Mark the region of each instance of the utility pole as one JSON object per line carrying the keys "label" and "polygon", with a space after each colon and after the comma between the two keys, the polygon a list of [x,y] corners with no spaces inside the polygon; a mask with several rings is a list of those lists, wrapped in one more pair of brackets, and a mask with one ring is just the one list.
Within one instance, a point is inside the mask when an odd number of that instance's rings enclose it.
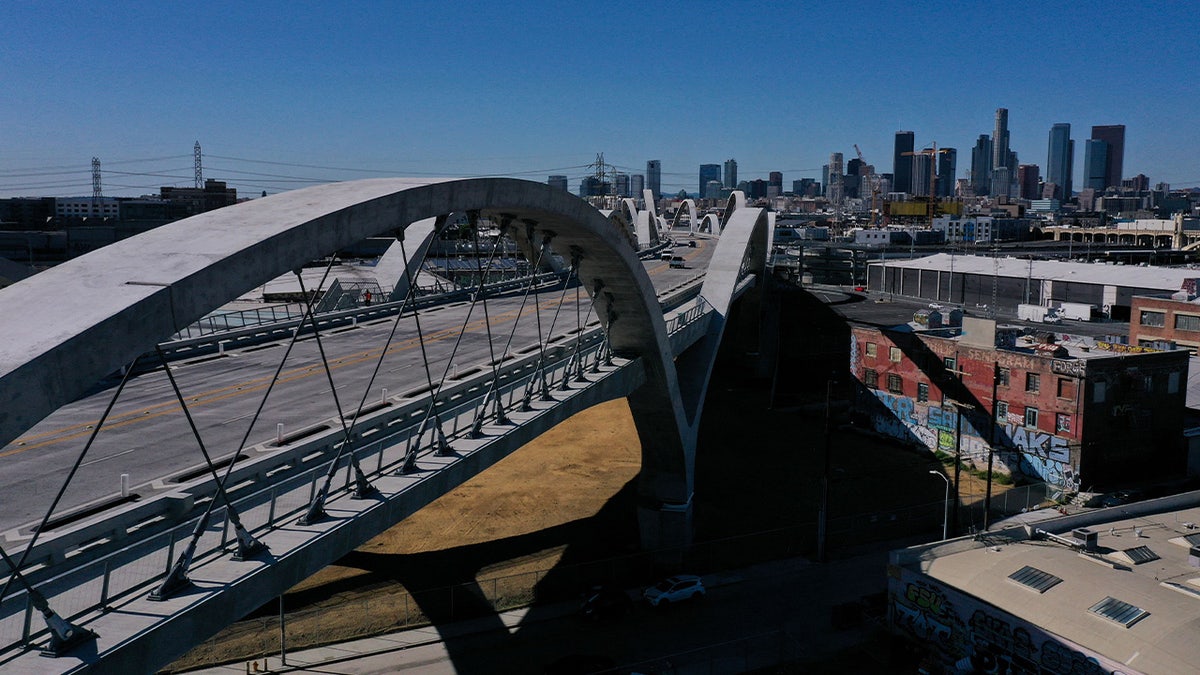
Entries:
{"label": "utility pole", "polygon": [[997,360],[993,365],[993,370],[991,424],[991,432],[989,441],[983,521],[983,530],[987,532],[990,522],[990,514],[993,462],[995,447],[998,438],[999,424],[996,414],[996,401],[998,393],[998,384],[1000,377],[1000,368]]}
{"label": "utility pole", "polygon": [[831,402],[834,380],[827,380],[826,404],[824,426],[823,457],[823,466],[821,480],[820,501],[817,528],[817,560],[824,563],[827,559],[827,538],[828,506],[830,489],[831,419]]}
{"label": "utility pole", "polygon": [[[953,479],[955,496],[952,519],[955,533],[959,528],[960,481],[961,459],[962,418],[964,410],[975,410],[976,406],[947,397],[943,400],[955,408],[955,462]],[[954,369],[948,369],[947,372],[958,376],[959,389],[966,388],[963,377],[969,374],[960,369],[958,352],[955,352],[954,361]]]}

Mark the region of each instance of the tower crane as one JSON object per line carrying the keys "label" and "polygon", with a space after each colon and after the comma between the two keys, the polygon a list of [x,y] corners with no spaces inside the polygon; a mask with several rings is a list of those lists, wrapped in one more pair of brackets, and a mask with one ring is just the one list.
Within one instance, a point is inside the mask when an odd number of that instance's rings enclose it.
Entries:
{"label": "tower crane", "polygon": [[854,144],[855,151],[868,180],[872,191],[872,197],[868,224],[871,229],[877,227],[879,210],[880,187],[879,182],[874,172],[873,166],[867,164],[858,145]]}

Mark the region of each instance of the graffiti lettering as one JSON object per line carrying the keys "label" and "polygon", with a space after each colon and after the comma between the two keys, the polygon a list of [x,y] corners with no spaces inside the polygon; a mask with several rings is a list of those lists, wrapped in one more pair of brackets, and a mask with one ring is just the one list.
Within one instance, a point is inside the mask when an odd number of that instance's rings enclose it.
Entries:
{"label": "graffiti lettering", "polygon": [[[965,415],[959,430],[956,410],[933,405],[917,405],[913,399],[876,391],[875,395],[891,413],[873,417],[873,427],[879,433],[906,440],[915,440],[931,450],[954,453],[957,445],[962,456],[976,461],[985,460],[992,446],[984,437],[991,438],[991,430],[981,433],[974,428]],[[1071,461],[1070,439],[1025,427],[1023,414],[1009,413],[1008,417],[1000,422],[995,447],[996,456],[1001,459],[1003,467],[1055,485],[1078,489],[1078,471]]]}
{"label": "graffiti lettering", "polygon": [[1077,651],[1071,650],[1054,640],[1047,640],[1042,644],[1041,655],[1041,663],[1043,667],[1055,673],[1061,673],[1065,675],[1109,675],[1107,671],[1094,660]]}
{"label": "graffiti lettering", "polygon": [[1086,362],[1082,360],[1062,360],[1056,359],[1051,362],[1051,369],[1053,373],[1073,376],[1078,377],[1084,377],[1086,370]]}
{"label": "graffiti lettering", "polygon": [[1097,341],[1096,344],[1097,348],[1120,353],[1141,353],[1158,352],[1159,350],[1149,347],[1116,343]]}
{"label": "graffiti lettering", "polygon": [[920,609],[930,611],[936,615],[941,615],[945,613],[944,604],[944,599],[941,594],[930,588],[911,583],[907,586],[905,595],[906,599],[913,603]]}

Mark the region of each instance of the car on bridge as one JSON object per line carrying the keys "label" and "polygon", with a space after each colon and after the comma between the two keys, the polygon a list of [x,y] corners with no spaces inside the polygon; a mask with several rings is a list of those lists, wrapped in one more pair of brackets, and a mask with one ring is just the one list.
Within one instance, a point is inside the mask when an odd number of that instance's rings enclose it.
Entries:
{"label": "car on bridge", "polygon": [[704,598],[706,591],[700,577],[693,575],[677,575],[668,578],[646,589],[643,593],[643,599],[653,607],[666,606],[673,603],[694,599]]}
{"label": "car on bridge", "polygon": [[681,256],[673,256],[669,263],[669,268],[686,268],[685,259]]}

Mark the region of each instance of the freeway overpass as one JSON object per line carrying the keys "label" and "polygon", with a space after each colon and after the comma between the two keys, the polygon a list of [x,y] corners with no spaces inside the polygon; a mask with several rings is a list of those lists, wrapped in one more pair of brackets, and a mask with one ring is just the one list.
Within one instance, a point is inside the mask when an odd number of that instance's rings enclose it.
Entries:
{"label": "freeway overpass", "polygon": [[[151,671],[486,468],[567,417],[602,400],[628,396],[642,443],[639,522],[646,547],[686,546],[690,539],[695,440],[708,378],[733,302],[755,303],[766,259],[767,215],[732,198],[715,236],[700,235],[699,246],[674,251],[691,259],[683,270],[637,256],[669,245],[662,219],[627,202],[610,214],[542,184],[508,179],[441,180],[379,179],[313,187],[210,212],[116,244],[0,292],[0,315],[23,317],[0,327],[0,485],[12,499],[0,522],[5,575],[0,607],[0,666],[30,672]],[[464,300],[415,310],[412,295],[347,316],[307,315],[278,339],[242,345],[231,338],[184,356],[162,341],[239,294],[367,236],[394,232],[402,243],[422,225],[441,226],[452,212],[499,222],[538,268],[552,249],[565,262],[565,280],[493,292],[481,287]],[[135,475],[133,495],[112,497],[120,473]],[[132,374],[90,396],[97,382],[116,371]]]}

